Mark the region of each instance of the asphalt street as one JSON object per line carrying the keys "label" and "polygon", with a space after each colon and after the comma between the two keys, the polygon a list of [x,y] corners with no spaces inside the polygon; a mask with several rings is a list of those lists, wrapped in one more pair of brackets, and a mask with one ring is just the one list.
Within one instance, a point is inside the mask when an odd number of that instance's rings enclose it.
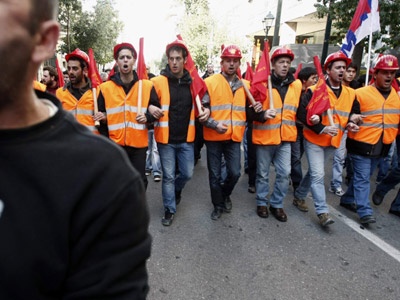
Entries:
{"label": "asphalt street", "polygon": [[[325,229],[320,226],[313,207],[311,196],[307,201],[311,211],[305,213],[292,206],[293,192],[291,186],[284,201],[284,209],[288,216],[287,223],[278,222],[271,214],[266,220],[256,215],[255,195],[247,192],[247,176],[242,170],[242,175],[232,195],[233,209],[230,214],[224,213],[219,220],[213,221],[210,217],[212,209],[208,180],[205,149],[202,150],[202,158],[195,167],[194,176],[183,191],[182,199],[171,227],[164,227],[161,223],[163,212],[161,193],[161,183],[155,183],[150,176],[147,197],[151,218],[150,229],[153,239],[152,253],[148,263],[150,290],[148,300],[169,300],[226,299],[235,300],[294,299],[298,300],[327,299],[375,299],[400,300],[400,218],[387,213],[391,202],[397,191],[392,190],[379,207],[372,205],[377,217],[377,223],[365,228],[359,224],[357,215],[339,206],[339,197],[328,191],[331,174],[331,164],[326,164],[326,184],[327,198],[335,223]],[[375,176],[371,180],[371,190],[375,189]],[[271,187],[275,178],[271,168]],[[303,159],[303,169],[307,168],[307,162]]]}

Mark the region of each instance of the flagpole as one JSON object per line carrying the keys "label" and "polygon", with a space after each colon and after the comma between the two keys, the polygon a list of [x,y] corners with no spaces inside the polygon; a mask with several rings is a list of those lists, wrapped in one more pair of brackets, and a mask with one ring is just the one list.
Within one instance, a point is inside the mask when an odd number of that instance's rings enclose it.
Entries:
{"label": "flagpole", "polygon": [[371,22],[369,37],[368,54],[367,60],[366,73],[365,87],[366,85],[367,87],[369,80],[369,76],[370,64],[370,60],[372,44],[372,20]]}

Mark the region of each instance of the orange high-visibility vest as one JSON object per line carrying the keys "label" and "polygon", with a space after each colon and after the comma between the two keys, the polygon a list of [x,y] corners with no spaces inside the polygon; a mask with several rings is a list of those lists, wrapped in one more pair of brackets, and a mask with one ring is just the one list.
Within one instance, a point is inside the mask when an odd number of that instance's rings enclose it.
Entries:
{"label": "orange high-visibility vest", "polygon": [[40,91],[45,92],[47,88],[47,86],[36,80],[34,80],[33,83],[33,88]]}
{"label": "orange high-visibility vest", "polygon": [[[154,122],[154,135],[157,143],[168,144],[169,138],[169,116],[170,96],[168,82],[168,78],[164,76],[157,76],[150,79],[154,84],[155,89],[159,99],[160,99],[161,108],[164,114],[158,121]],[[194,141],[195,137],[195,121],[194,106],[192,103],[192,108],[190,116],[186,141],[189,143]]]}
{"label": "orange high-visibility vest", "polygon": [[[205,80],[210,98],[210,107],[211,113],[210,117],[217,121],[221,121],[229,127],[224,134],[219,134],[216,130],[205,127],[203,129],[204,140],[211,141],[222,141],[231,140],[237,142],[241,142],[243,138],[246,122],[246,98],[243,86],[236,90],[234,95],[229,84],[225,77],[221,74],[216,74],[212,76],[205,79]],[[245,80],[245,84],[249,87],[249,82]]]}
{"label": "orange high-visibility vest", "polygon": [[348,137],[355,140],[373,145],[377,144],[379,139],[383,135],[383,144],[391,144],[396,138],[398,131],[400,119],[400,104],[399,97],[393,87],[389,95],[386,100],[377,89],[375,86],[367,86],[356,90],[357,100],[359,101],[360,105],[361,114],[365,116],[363,123],[359,125],[360,129],[358,133],[348,132]]}
{"label": "orange high-visibility vest", "polygon": [[[333,119],[335,126],[337,126],[339,130],[337,135],[333,137],[327,134],[318,134],[313,131],[306,126],[305,125],[303,133],[305,138],[310,142],[317,145],[322,146],[332,146],[336,148],[340,146],[341,139],[344,133],[344,131],[347,125],[352,106],[355,99],[355,90],[346,86],[342,85],[342,90],[339,98],[337,98],[333,91],[328,86],[328,92],[330,103],[330,107],[332,111]],[[327,111],[322,114],[322,118],[321,122],[323,125],[330,126],[328,115]],[[309,88],[314,92],[315,85]]]}
{"label": "orange high-visibility vest", "polygon": [[[148,132],[146,124],[141,124],[136,121],[136,119],[138,112],[138,96],[139,80],[135,83],[127,94],[125,92],[122,86],[117,85],[112,81],[106,81],[100,85],[100,89],[104,98],[106,108],[107,120],[109,132],[109,138],[121,146],[128,146],[138,148],[143,148],[148,146]],[[150,80],[142,80],[142,103],[141,112],[146,113],[149,102],[151,91],[153,85]]]}
{"label": "orange high-visibility vest", "polygon": [[[297,137],[296,118],[296,114],[299,103],[302,90],[302,84],[300,80],[296,80],[289,85],[289,86],[283,103],[278,90],[274,89],[272,91],[274,103],[274,107],[277,111],[276,117],[273,119],[267,119],[264,123],[253,121],[253,129],[252,140],[254,144],[261,145],[278,145],[282,142],[295,142]],[[266,110],[270,108],[269,94],[263,104],[263,110]]]}
{"label": "orange high-visibility vest", "polygon": [[93,119],[94,111],[93,96],[92,89],[88,89],[82,96],[78,101],[66,88],[62,87],[57,89],[56,93],[56,97],[60,100],[64,109],[70,112],[74,115],[78,122],[86,126],[90,130],[94,133],[99,134],[98,130],[95,126],[95,123]]}

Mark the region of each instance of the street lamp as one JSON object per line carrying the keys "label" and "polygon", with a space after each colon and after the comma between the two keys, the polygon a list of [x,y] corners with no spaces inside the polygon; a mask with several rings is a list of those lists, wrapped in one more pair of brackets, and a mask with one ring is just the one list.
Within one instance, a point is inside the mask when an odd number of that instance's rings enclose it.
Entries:
{"label": "street lamp", "polygon": [[265,33],[266,35],[265,40],[269,39],[268,38],[268,33],[270,29],[271,28],[275,17],[274,16],[271,12],[270,10],[269,12],[264,18],[262,21],[264,28]]}

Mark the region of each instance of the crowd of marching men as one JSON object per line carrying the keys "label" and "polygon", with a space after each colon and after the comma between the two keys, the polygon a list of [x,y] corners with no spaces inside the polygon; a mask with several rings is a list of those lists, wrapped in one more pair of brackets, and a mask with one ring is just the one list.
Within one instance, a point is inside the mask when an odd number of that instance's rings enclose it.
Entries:
{"label": "crowd of marching men", "polygon": [[[298,68],[295,73],[290,69],[295,54],[288,48],[280,46],[270,53],[267,42],[255,72],[248,66],[244,75],[240,74],[241,50],[235,45],[221,46],[221,73],[213,74],[212,68],[201,78],[185,44],[180,37],[166,46],[168,63],[158,76],[148,76],[143,56],[143,39],[138,53],[130,43],[117,44],[114,48],[114,57],[118,71],[100,76],[96,68],[93,51],[89,48],[89,54],[77,49],[66,55],[67,67],[66,78],[58,68],[45,67],[43,71],[45,87],[34,81],[34,87],[55,94],[65,109],[73,113],[78,121],[95,133],[106,136],[125,150],[132,164],[139,172],[147,189],[149,170],[146,160],[151,152],[148,147],[153,137],[148,135],[149,124],[154,125],[154,144],[158,147],[162,176],[162,194],[164,213],[161,221],[164,226],[171,225],[182,197],[182,190],[191,177],[203,140],[206,145],[210,192],[213,208],[210,219],[215,220],[232,210],[231,194],[240,176],[241,142],[246,141],[246,171],[249,177],[249,191],[256,195],[256,214],[265,219],[271,214],[279,221],[286,222],[288,218],[283,208],[283,201],[291,184],[294,190],[293,204],[302,212],[310,210],[305,198],[311,193],[315,211],[322,226],[333,224],[326,201],[326,191],[324,182],[326,159],[333,156],[333,170],[330,191],[340,197],[340,205],[358,214],[361,224],[366,225],[376,222],[370,199],[370,176],[381,163],[379,183],[372,199],[374,204],[379,206],[387,192],[400,182],[398,163],[393,164],[392,176],[385,176],[384,160],[396,147],[400,118],[399,88],[395,73],[399,70],[397,57],[390,55],[380,55],[371,70],[369,84],[365,86],[354,79],[358,67],[341,51],[329,54],[322,66],[318,58],[314,58],[315,68]],[[400,217],[400,195],[391,204],[390,213]],[[342,174],[345,161],[348,175],[348,189],[342,190]],[[309,168],[306,174],[302,174],[301,159],[304,152],[307,158]],[[275,180],[270,185],[269,174],[272,165],[275,169]],[[400,155],[393,155],[396,162]]]}

